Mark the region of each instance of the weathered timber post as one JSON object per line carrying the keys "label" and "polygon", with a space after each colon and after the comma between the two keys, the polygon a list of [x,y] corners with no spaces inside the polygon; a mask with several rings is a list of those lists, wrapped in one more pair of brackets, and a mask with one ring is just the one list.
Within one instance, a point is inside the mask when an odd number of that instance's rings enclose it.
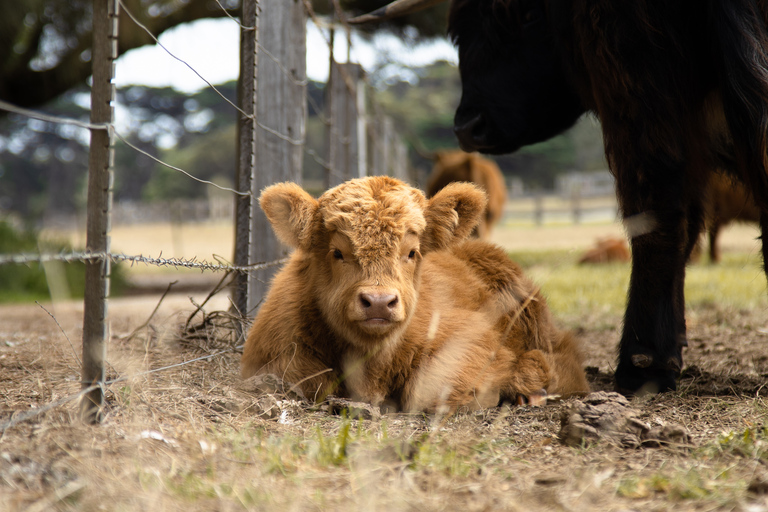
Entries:
{"label": "weathered timber post", "polygon": [[376,110],[368,124],[366,139],[366,144],[368,148],[368,160],[369,175],[376,176],[386,175],[385,149],[383,137],[383,116]]}
{"label": "weathered timber post", "polygon": [[540,191],[535,191],[534,194],[534,223],[538,226],[543,225],[544,221],[544,194]]}
{"label": "weathered timber post", "polygon": [[574,224],[580,224],[581,222],[583,213],[581,203],[581,197],[582,183],[581,182],[574,184],[574,185],[571,191],[571,203],[573,215],[573,220]]}
{"label": "weathered timber post", "polygon": [[[256,171],[253,176],[253,191],[258,195],[263,188],[274,183],[286,181],[301,183],[301,175],[305,134],[306,104],[306,12],[302,0],[261,0],[258,47],[259,55],[256,154]],[[262,210],[255,203],[252,208],[252,231],[250,256],[253,263],[273,261],[287,256],[290,250],[280,244]],[[252,273],[249,280],[248,307],[249,313],[259,306],[278,267],[270,267]]]}
{"label": "weathered timber post", "polygon": [[406,144],[399,138],[393,138],[393,148],[394,152],[392,160],[393,164],[393,170],[392,175],[401,180],[410,183],[412,182],[408,171],[407,150]]}
{"label": "weathered timber post", "polygon": [[[333,69],[336,65],[334,55],[335,33],[335,29],[331,26],[329,37],[329,73],[324,93],[325,99],[325,112],[327,121],[325,129],[326,137],[325,141],[326,149],[326,167],[324,170],[324,179],[323,186],[325,190],[329,189],[335,181],[332,175],[335,171],[333,164],[337,160],[336,153],[338,149],[338,144],[334,144],[336,124],[334,117],[335,112],[333,106],[334,95],[332,91],[331,80]],[[331,1],[331,7],[333,7],[332,0]]]}
{"label": "weathered timber post", "polygon": [[349,63],[342,64],[334,62],[331,68],[331,73],[329,77],[332,113],[330,130],[332,135],[331,144],[336,148],[329,148],[330,186],[334,186],[352,178],[366,176],[365,127],[364,107],[365,103],[364,86],[362,79],[363,72],[361,65]]}
{"label": "weathered timber post", "polygon": [[[108,335],[107,316],[107,303],[110,281],[110,239],[114,154],[114,138],[112,129],[100,128],[91,128],[87,208],[87,233],[86,250],[103,256],[86,262],[84,300],[82,385],[84,389],[104,383],[104,362]],[[118,0],[93,0],[93,42],[92,59],[93,81],[91,96],[91,125],[111,125],[114,121],[115,86],[114,81],[114,62],[117,57],[118,18],[119,6]],[[83,420],[89,423],[97,423],[102,419],[103,389],[98,387],[84,394],[80,407]]]}
{"label": "weathered timber post", "polygon": [[382,164],[385,170],[383,174],[394,176],[393,163],[394,163],[393,152],[393,144],[395,137],[394,122],[392,118],[385,115],[381,121],[382,131],[382,139],[381,141],[384,160]]}
{"label": "weathered timber post", "polygon": [[[258,14],[259,0],[243,0],[242,6],[240,50],[240,70],[238,82],[238,103],[241,110],[238,114],[238,137],[237,144],[238,158],[235,185],[237,191],[247,195],[235,195],[235,233],[234,262],[235,266],[246,266],[250,263],[252,214],[255,203],[255,193],[253,185],[253,174],[256,169],[256,141],[257,131],[256,102],[257,104],[259,18]],[[237,313],[244,316],[250,313],[248,299],[249,275],[240,273],[235,276],[232,287],[233,303]]]}

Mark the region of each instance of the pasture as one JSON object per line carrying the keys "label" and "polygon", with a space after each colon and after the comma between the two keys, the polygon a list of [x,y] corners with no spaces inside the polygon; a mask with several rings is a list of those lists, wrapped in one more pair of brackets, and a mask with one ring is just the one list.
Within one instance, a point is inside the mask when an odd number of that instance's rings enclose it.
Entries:
{"label": "pasture", "polygon": [[[240,382],[238,343],[225,315],[210,314],[228,308],[227,297],[216,296],[189,322],[196,307],[186,293],[171,294],[158,305],[160,294],[110,300],[111,340],[108,349],[108,379],[125,378],[106,387],[107,415],[101,426],[85,426],[78,420],[76,401],[66,402],[4,429],[0,436],[0,510],[8,510],[556,510],[768,510],[768,297],[753,227],[732,226],[722,236],[723,263],[715,267],[704,263],[689,267],[687,289],[689,344],[679,391],[623,403],[613,396],[580,407],[582,441],[569,447],[558,440],[562,418],[579,406],[576,400],[552,400],[543,407],[504,407],[446,417],[387,414],[359,407],[352,416],[338,403],[312,405],[300,401],[277,382],[273,393],[257,393]],[[576,332],[585,351],[588,377],[593,391],[609,391],[629,275],[627,263],[579,268],[575,260],[597,237],[622,233],[616,224],[591,224],[579,226],[551,225],[540,228],[507,225],[496,230],[492,238],[506,248],[543,289],[558,324]],[[82,304],[64,300],[52,304],[0,306],[0,426],[78,392]],[[112,245],[117,252],[210,257],[231,255],[231,230],[226,226],[181,227],[177,232],[145,227],[134,231],[115,228]],[[163,287],[171,280],[199,279],[199,272],[183,273],[137,267],[128,270],[131,277]],[[209,328],[182,332],[185,325],[198,326],[206,317]],[[198,287],[213,286],[220,275],[208,275]],[[200,290],[191,299],[199,305],[208,294]],[[180,252],[171,254],[168,245],[174,236]],[[181,366],[166,367],[203,356],[213,356]]]}

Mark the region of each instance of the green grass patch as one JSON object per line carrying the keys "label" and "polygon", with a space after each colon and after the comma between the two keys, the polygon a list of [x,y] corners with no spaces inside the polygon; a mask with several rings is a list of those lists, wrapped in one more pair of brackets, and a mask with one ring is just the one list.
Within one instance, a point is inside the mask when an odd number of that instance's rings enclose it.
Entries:
{"label": "green grass patch", "polygon": [[741,432],[732,431],[721,434],[715,441],[704,446],[701,450],[703,456],[709,458],[721,455],[734,455],[745,458],[768,462],[768,426],[761,426],[759,427],[750,427]]}
{"label": "green grass patch", "polygon": [[768,290],[760,256],[755,253],[725,253],[720,263],[715,265],[706,263],[689,266],[687,270],[685,291],[687,306],[693,307],[713,304],[741,309],[768,308]]}
{"label": "green grass patch", "polygon": [[690,469],[683,471],[661,472],[645,477],[629,477],[621,480],[618,485],[617,492],[621,497],[643,499],[655,494],[664,494],[668,500],[676,502],[691,500],[700,500],[713,498],[722,493],[721,485],[732,486],[727,482],[719,482],[696,469]]}
{"label": "green grass patch", "polygon": [[[591,320],[621,316],[625,307],[631,267],[630,263],[615,263],[599,265],[580,265],[576,263],[578,255],[570,251],[528,251],[511,253],[510,257],[519,263],[540,287],[555,315],[568,321],[582,319],[588,314]],[[715,265],[704,263],[687,267],[685,294],[688,308],[717,305],[726,308],[748,309],[768,308],[768,293],[759,255],[752,253],[730,253],[724,255],[721,263]]]}

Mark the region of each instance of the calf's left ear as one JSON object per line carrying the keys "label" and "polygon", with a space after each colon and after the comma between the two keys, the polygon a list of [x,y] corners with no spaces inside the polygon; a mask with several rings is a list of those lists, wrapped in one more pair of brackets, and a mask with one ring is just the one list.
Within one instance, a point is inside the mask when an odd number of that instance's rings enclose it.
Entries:
{"label": "calf's left ear", "polygon": [[307,248],[310,243],[312,222],[319,203],[297,184],[285,182],[269,186],[262,191],[259,200],[261,206],[279,239],[288,246],[295,248]]}
{"label": "calf's left ear", "polygon": [[449,247],[467,238],[482,219],[487,203],[487,197],[484,191],[474,184],[454,182],[439,191],[430,201],[425,212],[426,228],[422,242],[422,250],[437,250]]}

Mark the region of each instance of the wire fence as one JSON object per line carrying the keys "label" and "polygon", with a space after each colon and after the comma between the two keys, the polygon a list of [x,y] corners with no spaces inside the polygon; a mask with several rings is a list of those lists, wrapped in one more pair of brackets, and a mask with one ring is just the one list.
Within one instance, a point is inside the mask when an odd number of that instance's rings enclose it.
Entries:
{"label": "wire fence", "polygon": [[[194,65],[169,51],[122,0],[110,0],[94,12],[93,80],[90,121],[48,114],[0,101],[0,110],[55,125],[68,125],[91,130],[88,205],[88,240],[86,250],[51,253],[0,254],[0,265],[58,262],[82,262],[93,272],[93,277],[86,276],[84,307],[82,379],[83,388],[79,393],[48,405],[54,407],[82,397],[84,419],[98,422],[105,386],[118,381],[104,378],[105,343],[108,336],[106,302],[109,295],[110,264],[115,263],[141,264],[159,267],[186,268],[209,272],[229,272],[241,277],[232,290],[234,297],[238,286],[246,286],[245,302],[233,304],[237,311],[252,312],[261,301],[269,273],[286,261],[284,247],[272,251],[273,257],[257,259],[258,248],[266,244],[272,233],[267,224],[257,222],[258,210],[255,199],[260,189],[271,181],[283,181],[267,171],[281,166],[284,159],[296,161],[295,180],[301,180],[301,159],[291,157],[297,153],[307,155],[324,169],[326,186],[371,174],[389,174],[408,180],[405,146],[394,134],[393,123],[372,102],[365,92],[370,89],[360,65],[347,62],[337,62],[334,53],[335,31],[342,30],[351,44],[351,31],[336,1],[336,16],[330,20],[319,19],[308,0],[291,7],[292,2],[260,2],[256,0],[242,0],[242,19],[234,18],[219,1],[215,2],[241,29],[241,61],[252,62],[252,91],[239,90],[241,101],[237,105],[196,70]],[[250,123],[255,131],[245,135],[240,131],[239,157],[246,179],[235,177],[236,187],[227,187],[198,177],[179,166],[171,164],[132,143],[116,126],[114,113],[117,101],[114,83],[114,62],[117,57],[118,19],[121,15],[130,19],[173,59],[185,65],[240,116],[239,125]],[[111,251],[110,242],[114,155],[114,144],[117,139],[132,150],[177,173],[182,177],[229,193],[245,206],[245,215],[235,216],[236,227],[247,243],[236,243],[232,262],[199,260],[195,257],[166,257],[123,254]],[[271,39],[274,26],[259,24],[282,8],[288,9],[280,14],[291,26],[277,32],[299,34],[304,41],[307,19],[322,33],[329,50],[329,81],[326,85],[326,105],[321,107],[305,90],[309,83],[304,66],[298,66],[281,51],[296,46]],[[295,128],[280,121],[270,125],[271,119],[282,119],[283,113],[263,112],[272,105],[258,85],[274,80],[300,97],[300,126]],[[327,133],[325,156],[306,145],[307,104],[311,107]],[[284,143],[277,157],[257,148],[257,142],[271,137]],[[0,426],[0,431],[25,419],[20,417]],[[250,76],[250,69],[241,67],[241,73]],[[260,160],[262,153],[272,160]],[[246,20],[249,11],[256,15]],[[303,61],[306,55],[295,57]]]}

